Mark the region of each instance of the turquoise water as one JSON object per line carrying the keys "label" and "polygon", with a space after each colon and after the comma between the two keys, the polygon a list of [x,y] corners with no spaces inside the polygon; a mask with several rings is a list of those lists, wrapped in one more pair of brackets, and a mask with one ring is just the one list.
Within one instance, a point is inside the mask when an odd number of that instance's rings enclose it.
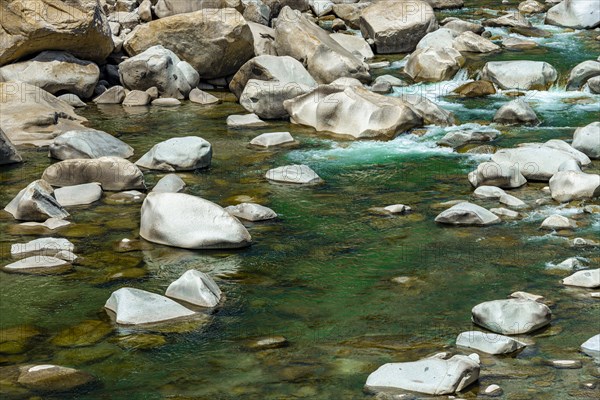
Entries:
{"label": "turquoise water", "polygon": [[[429,126],[422,136],[404,135],[390,142],[336,140],[284,122],[272,123],[267,129],[226,130],[225,118],[244,109],[227,99],[223,104],[205,108],[187,103],[175,110],[148,109],[134,115],[119,107],[89,107],[82,112],[93,127],[110,132],[134,147],[137,158],[157,142],[175,136],[198,135],[213,143],[213,164],[208,170],[182,174],[190,192],[225,206],[250,199],[274,209],[281,217],[274,222],[247,224],[254,241],[250,248],[236,251],[186,251],[146,243],[144,250],[122,253],[113,251],[120,238],[138,239],[139,205],[96,204],[71,209],[73,225],[51,234],[71,239],[83,261],[70,273],[58,276],[29,276],[0,273],[0,329],[35,325],[41,332],[24,353],[0,356],[1,369],[24,363],[57,363],[90,371],[103,385],[75,396],[82,399],[126,398],[133,399],[185,398],[245,399],[360,399],[370,397],[361,391],[368,374],[385,362],[413,360],[442,350],[452,350],[457,333],[471,329],[470,308],[483,301],[502,298],[519,289],[543,295],[552,302],[554,318],[551,328],[532,337],[536,343],[514,357],[484,357],[480,381],[463,395],[470,399],[488,384],[497,383],[504,389],[505,398],[549,399],[594,398],[599,392],[580,388],[583,383],[598,382],[599,370],[588,357],[578,353],[578,346],[599,331],[599,303],[581,290],[564,288],[559,282],[565,274],[546,271],[546,264],[579,255],[598,265],[598,249],[572,249],[566,239],[577,237],[597,238],[599,218],[581,212],[577,202],[561,210],[554,203],[537,209],[525,220],[486,228],[451,228],[438,226],[432,221],[440,211],[439,202],[470,198],[472,191],[465,175],[487,156],[458,154],[434,145],[446,130]],[[226,296],[225,303],[202,324],[178,333],[150,333],[162,335],[167,344],[146,350],[119,347],[118,338],[138,331],[118,329],[96,343],[74,350],[53,345],[55,335],[86,320],[109,321],[102,307],[112,292],[126,285],[162,294],[168,285],[189,267],[212,273]],[[571,138],[574,128],[597,120],[600,96],[562,92],[560,83],[548,92],[526,93],[544,123],[536,128],[499,128],[503,135],[493,144],[504,148],[524,142]],[[485,59],[540,59],[555,65],[562,77],[578,62],[599,55],[594,32],[563,33],[553,27],[554,38],[540,40],[541,50],[505,53]],[[456,100],[431,84],[418,88],[456,114],[461,123],[486,124],[507,97],[497,94],[484,100]],[[5,204],[50,164],[45,151],[23,148],[24,165],[1,168],[0,204]],[[308,163],[326,182],[319,187],[301,188],[269,184],[263,177],[267,169],[291,163]],[[245,144],[260,132],[289,130],[301,145],[295,149],[256,152]],[[10,263],[9,245],[39,237],[18,231],[15,222],[3,213],[0,218],[0,263]],[[582,228],[569,236],[550,235],[537,229],[544,216],[558,211],[578,220]],[[286,348],[253,352],[245,350],[249,339],[282,334],[291,343]],[[414,213],[397,217],[379,216],[368,209],[397,203],[412,205]],[[582,370],[559,370],[545,365],[545,359],[582,359]],[[533,205],[543,184],[532,184],[510,193]],[[23,396],[18,389],[0,381],[7,398]],[[150,186],[163,175],[151,172],[144,175]],[[461,77],[469,79],[471,70],[485,61],[475,60]],[[397,275],[413,278],[403,285],[390,281]],[[470,15],[476,7],[447,14]],[[585,104],[572,104],[572,98],[586,98]],[[598,172],[600,165],[596,161],[590,170]],[[485,206],[498,206],[495,202],[478,202]],[[131,278],[116,279],[119,272]],[[460,79],[444,87],[458,86]]]}

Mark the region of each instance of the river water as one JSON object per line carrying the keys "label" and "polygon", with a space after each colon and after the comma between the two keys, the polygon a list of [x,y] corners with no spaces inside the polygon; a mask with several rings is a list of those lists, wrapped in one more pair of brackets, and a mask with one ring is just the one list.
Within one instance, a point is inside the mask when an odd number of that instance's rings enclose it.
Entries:
{"label": "river water", "polygon": [[[510,399],[598,398],[598,390],[583,389],[582,384],[599,381],[598,366],[578,351],[579,345],[600,330],[600,303],[583,290],[565,288],[558,281],[569,273],[548,271],[547,265],[576,255],[598,266],[598,249],[570,247],[572,237],[597,238],[600,218],[582,212],[579,202],[563,206],[552,203],[529,211],[526,219],[486,228],[447,228],[433,223],[443,201],[471,198],[472,190],[465,175],[487,156],[455,153],[434,143],[448,130],[432,126],[387,142],[338,140],[286,122],[275,122],[263,129],[227,130],[225,120],[228,115],[245,112],[228,94],[221,105],[204,107],[187,103],[176,109],[149,108],[131,111],[118,106],[85,108],[82,112],[92,127],[110,132],[134,147],[137,158],[158,142],[175,136],[198,135],[213,143],[214,156],[210,169],[181,175],[188,185],[187,192],[226,206],[250,200],[270,207],[280,215],[277,221],[247,225],[255,243],[247,249],[235,251],[187,251],[146,243],[141,251],[115,252],[116,243],[123,238],[138,239],[139,205],[115,205],[103,200],[89,206],[70,208],[72,225],[47,235],[69,238],[83,260],[71,273],[55,276],[34,276],[0,273],[0,329],[35,327],[41,333],[24,354],[0,354],[1,364],[53,363],[85,369],[98,377],[103,384],[78,399],[133,399],[186,398],[217,399],[367,399],[362,390],[367,375],[383,363],[412,360],[443,350],[453,351],[456,334],[471,329],[470,309],[479,302],[503,298],[518,289],[543,295],[551,302],[554,318],[551,328],[525,338],[536,343],[513,357],[482,356],[481,381],[468,389],[463,397],[472,398],[487,384],[498,383]],[[527,59],[548,61],[559,71],[560,81],[548,92],[526,92],[527,98],[544,123],[534,128],[498,128],[503,133],[493,145],[507,148],[523,142],[570,139],[575,128],[598,119],[600,96],[563,90],[570,69],[583,60],[596,58],[600,51],[596,32],[569,32],[552,26],[540,26],[555,33],[550,39],[536,39],[539,49],[503,53],[470,61],[456,80],[439,84],[417,85],[397,91],[421,92],[455,113],[461,124],[488,124],[497,108],[510,99],[501,93],[484,99],[460,100],[445,94],[468,79],[487,60]],[[179,332],[159,333],[167,343],[146,350],[124,345],[120,337],[141,332],[118,328],[96,343],[75,349],[57,346],[51,339],[64,330],[88,320],[110,321],[102,307],[112,292],[125,285],[160,293],[190,267],[212,274],[227,297],[224,304],[202,324]],[[52,162],[44,149],[27,148],[20,151],[26,163],[0,169],[0,204],[5,205]],[[291,163],[306,163],[324,179],[325,185],[305,188],[270,184],[263,178],[267,169]],[[247,148],[247,141],[262,132],[289,131],[301,144],[294,149],[259,151]],[[21,231],[7,213],[0,216],[0,263],[10,263],[9,245],[30,240],[40,236]],[[548,233],[537,229],[545,216],[558,212],[576,219],[582,227],[568,236]],[[286,336],[290,345],[285,348],[255,352],[245,349],[249,339],[274,335]],[[467,1],[468,8],[440,13],[476,19],[494,2]],[[399,217],[379,216],[368,209],[398,203],[409,204],[415,212]],[[510,192],[530,204],[543,196],[541,182]],[[582,359],[582,370],[554,369],[544,362],[551,359]],[[7,398],[21,396],[19,388],[3,386]],[[145,179],[150,187],[163,175],[148,171]],[[412,278],[406,285],[390,281],[398,275]],[[375,74],[397,74],[397,69],[376,70]],[[506,35],[506,30],[494,27],[491,33]],[[486,207],[497,206],[496,202],[477,201]],[[598,173],[600,165],[596,160],[590,170]]]}

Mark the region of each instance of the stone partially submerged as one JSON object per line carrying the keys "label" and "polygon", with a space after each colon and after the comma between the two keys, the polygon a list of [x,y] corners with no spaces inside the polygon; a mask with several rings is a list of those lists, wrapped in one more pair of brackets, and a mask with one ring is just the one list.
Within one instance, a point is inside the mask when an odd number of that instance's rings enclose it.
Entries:
{"label": "stone partially submerged", "polygon": [[246,247],[251,244],[251,236],[243,225],[220,206],[202,198],[180,193],[150,193],[145,199],[141,209],[140,236],[149,241],[170,246],[192,249],[217,249]]}
{"label": "stone partially submerged", "polygon": [[267,207],[258,204],[252,203],[242,203],[235,206],[229,206],[224,209],[235,217],[249,221],[253,222],[267,220],[277,218],[278,214],[271,209]]}
{"label": "stone partially submerged", "polygon": [[109,191],[118,191],[132,189],[145,189],[144,177],[142,173],[136,165],[124,159],[117,157],[101,157],[96,159],[74,159],[62,161],[49,166],[43,173],[42,179],[54,186],[71,186],[80,184],[97,182],[101,184],[102,188]]}
{"label": "stone partially submerged", "polygon": [[19,374],[17,380],[19,384],[35,392],[53,394],[64,392],[71,392],[85,387],[95,382],[96,378],[92,375],[84,371],[57,365],[47,364],[42,365],[27,365],[19,367]]}
{"label": "stone partially submerged", "polygon": [[497,333],[508,335],[515,335],[524,334],[535,331],[551,323],[552,314],[549,308],[545,305],[532,300],[520,299],[507,299],[505,300],[499,300],[489,301],[479,304],[472,309],[472,318],[473,322],[485,328]]}
{"label": "stone partially submerged", "polygon": [[546,62],[517,60],[512,61],[503,61],[487,62],[484,66],[480,74],[480,79],[491,81],[501,89],[541,90],[546,90],[552,86],[557,79],[558,75],[554,67]]}
{"label": "stone partially submerged", "polygon": [[497,123],[509,125],[518,125],[522,124],[527,125],[537,125],[541,122],[538,118],[535,112],[530,105],[521,99],[517,99],[505,104],[499,109],[497,111],[492,120]]}
{"label": "stone partially submerged", "polygon": [[447,360],[435,357],[419,360],[414,362],[394,363],[385,364],[369,375],[364,388],[372,392],[377,392],[389,390],[404,390],[433,395],[448,395],[461,391],[479,379],[480,365],[478,357],[473,356],[456,355]]}
{"label": "stone partially submerged", "polygon": [[321,184],[324,181],[311,168],[305,165],[289,165],[280,167],[269,170],[264,176],[270,181],[280,183],[285,183],[301,185]]}
{"label": "stone partially submerged", "polygon": [[102,131],[91,129],[79,130],[69,131],[55,138],[49,147],[49,156],[60,160],[75,159],[98,158],[108,156],[127,158],[133,156],[133,148],[122,141],[107,133]]}
{"label": "stone partially submerged", "polygon": [[0,165],[18,163],[22,162],[22,158],[15,147],[10,140],[5,134],[3,130],[0,127]]}
{"label": "stone partially submerged", "polygon": [[43,180],[36,180],[30,184],[24,189],[20,191],[17,196],[3,209],[12,215],[16,220],[37,221],[44,221],[49,218],[65,219],[69,214],[58,202],[55,198],[53,189],[47,181]]}
{"label": "stone partially submerged", "polygon": [[525,344],[509,337],[497,334],[478,331],[467,331],[459,334],[456,340],[456,346],[468,348],[495,355],[500,354],[510,354],[525,347]]}
{"label": "stone partially submerged", "polygon": [[571,275],[563,279],[562,282],[564,285],[573,286],[592,289],[600,287],[600,267],[599,269],[587,270],[578,271]]}
{"label": "stone partially submerged", "polygon": [[191,304],[203,307],[215,307],[221,299],[222,293],[215,281],[207,274],[196,270],[188,270],[179,278],[170,284],[165,293],[167,297],[187,302]]}
{"label": "stone partially submerged", "polygon": [[86,183],[79,185],[62,187],[55,190],[54,194],[59,204],[60,204],[64,207],[70,206],[90,204],[100,199],[103,193],[101,186],[97,183]]}
{"label": "stone partially submerged", "polygon": [[195,313],[172,300],[166,297],[139,289],[129,288],[125,287],[113,292],[104,307],[115,314],[115,320],[117,324],[128,325],[154,324],[191,316]]}
{"label": "stone partially submerged", "polygon": [[574,133],[573,138],[572,147],[582,152],[592,159],[600,159],[600,122],[593,122],[585,126],[577,128]]}
{"label": "stone partially submerged", "polygon": [[592,29],[600,25],[600,8],[598,8],[598,4],[593,1],[585,0],[564,0],[549,9],[546,14],[545,24],[547,24],[578,29]]}
{"label": "stone partially submerged", "polygon": [[567,170],[560,171],[553,175],[549,182],[550,191],[553,199],[560,202],[567,202],[575,200],[589,199],[600,196],[600,175],[594,174],[588,174],[580,171]]}
{"label": "stone partially submerged", "polygon": [[194,136],[178,137],[169,139],[154,146],[136,162],[136,165],[146,169],[166,171],[189,171],[209,167],[212,159],[212,147],[210,143],[202,138]]}
{"label": "stone partially submerged", "polygon": [[488,210],[478,205],[467,202],[461,202],[442,212],[435,218],[435,222],[443,224],[458,225],[486,226],[496,224],[502,221],[497,216]]}

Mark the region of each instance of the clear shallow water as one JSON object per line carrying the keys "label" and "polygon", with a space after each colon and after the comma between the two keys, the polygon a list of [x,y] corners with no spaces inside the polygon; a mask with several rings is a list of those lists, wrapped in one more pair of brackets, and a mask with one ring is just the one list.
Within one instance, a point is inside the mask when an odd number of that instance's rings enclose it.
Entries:
{"label": "clear shallow water", "polygon": [[[255,241],[252,247],[241,251],[197,252],[150,245],[143,251],[116,253],[113,248],[119,239],[138,237],[139,205],[109,205],[105,201],[71,210],[73,226],[53,234],[71,239],[84,260],[72,273],[59,276],[29,276],[0,273],[0,328],[35,324],[43,333],[27,353],[0,357],[2,364],[55,362],[84,369],[101,378],[102,386],[77,398],[93,399],[114,398],[148,399],[161,398],[275,399],[290,398],[333,399],[362,399],[366,376],[384,362],[411,360],[452,347],[457,333],[471,329],[470,309],[481,301],[503,298],[517,289],[540,294],[551,300],[555,319],[550,329],[533,337],[535,344],[514,357],[484,357],[480,384],[470,388],[464,397],[475,397],[479,389],[493,382],[503,387],[507,398],[555,399],[595,397],[597,392],[579,388],[581,383],[598,381],[597,365],[577,351],[580,344],[599,331],[599,302],[586,296],[587,291],[565,288],[558,282],[566,274],[547,271],[545,266],[573,256],[586,257],[592,266],[600,261],[597,249],[572,249],[566,240],[577,236],[595,238],[599,219],[576,211],[578,203],[560,209],[555,203],[538,209],[522,221],[486,228],[444,228],[433,223],[440,201],[470,198],[472,190],[465,176],[481,158],[453,153],[434,144],[448,129],[428,127],[424,136],[406,135],[389,142],[345,142],[315,135],[311,130],[284,123],[274,123],[266,129],[233,131],[225,129],[226,115],[243,112],[239,105],[227,102],[209,109],[187,104],[175,110],[150,109],[133,115],[120,107],[90,108],[82,112],[94,127],[114,134],[134,147],[137,158],[157,142],[174,136],[199,135],[213,143],[214,155],[211,169],[181,175],[188,184],[187,193],[199,195],[224,206],[237,203],[244,196],[274,209],[281,217],[275,222],[247,225]],[[70,352],[51,343],[52,338],[64,329],[90,319],[108,320],[102,307],[112,291],[127,285],[160,293],[187,268],[196,268],[214,274],[227,299],[205,325],[187,332],[164,334],[167,344],[150,350],[121,349],[114,340],[131,332],[119,329],[98,343]],[[573,129],[597,119],[598,96],[564,93],[559,88],[530,97],[544,124],[534,128],[498,128],[503,133],[494,144],[505,148],[522,142],[572,138]],[[577,33],[554,38],[574,48],[553,46],[526,53],[504,53],[487,59],[538,59],[548,61],[563,75],[580,61],[597,56],[597,44],[585,39],[570,41]],[[25,165],[1,168],[0,204],[4,204],[52,163],[41,149],[22,150]],[[494,112],[507,98],[499,94],[484,100],[456,100],[439,91],[432,96],[443,106],[453,110],[462,124],[487,124]],[[297,188],[268,184],[262,176],[271,167],[300,162],[312,166],[327,183],[319,187]],[[302,143],[299,148],[271,152],[247,149],[246,143],[260,132],[288,130]],[[578,220],[583,228],[566,237],[537,230],[543,217],[557,211]],[[10,263],[9,245],[38,237],[15,232],[15,222],[3,214],[0,218],[0,263]],[[249,338],[283,334],[291,342],[288,348],[250,353],[243,348]],[[416,212],[403,217],[387,217],[369,213],[370,208],[398,203],[410,204]],[[582,359],[583,370],[557,370],[543,364],[545,359]],[[541,183],[510,192],[531,204],[541,196]],[[591,97],[589,105],[565,103],[564,98]],[[405,286],[390,281],[397,275],[415,278]],[[110,277],[119,272],[135,273],[136,278],[116,280]],[[150,186],[163,175],[146,173]],[[499,203],[477,201],[488,208]],[[6,388],[7,397],[18,397]],[[458,81],[443,84],[457,86]]]}

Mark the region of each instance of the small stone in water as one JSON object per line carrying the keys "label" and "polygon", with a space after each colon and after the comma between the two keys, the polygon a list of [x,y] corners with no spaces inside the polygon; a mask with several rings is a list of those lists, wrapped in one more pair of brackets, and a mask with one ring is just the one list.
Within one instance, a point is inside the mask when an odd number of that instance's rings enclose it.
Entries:
{"label": "small stone in water", "polygon": [[503,392],[502,388],[496,384],[492,384],[485,388],[483,394],[487,396],[500,396]]}
{"label": "small stone in water", "polygon": [[558,369],[577,369],[582,368],[582,362],[578,360],[552,360],[548,362],[552,366]]}
{"label": "small stone in water", "polygon": [[280,348],[288,346],[289,344],[288,340],[282,336],[269,336],[254,340],[248,343],[245,347],[249,350],[258,351],[263,350]]}
{"label": "small stone in water", "polygon": [[543,296],[529,293],[521,291],[518,291],[513,293],[508,297],[512,298],[523,299],[532,300],[540,303],[544,303],[545,299]]}

